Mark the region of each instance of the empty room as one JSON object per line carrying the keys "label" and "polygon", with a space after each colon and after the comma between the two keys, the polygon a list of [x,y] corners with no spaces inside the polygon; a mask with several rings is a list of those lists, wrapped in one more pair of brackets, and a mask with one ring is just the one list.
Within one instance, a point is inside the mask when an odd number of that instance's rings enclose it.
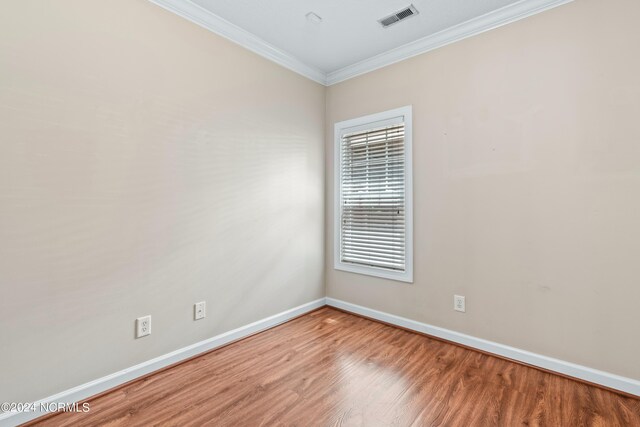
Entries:
{"label": "empty room", "polygon": [[464,426],[640,426],[640,0],[1,0],[0,5],[0,426]]}

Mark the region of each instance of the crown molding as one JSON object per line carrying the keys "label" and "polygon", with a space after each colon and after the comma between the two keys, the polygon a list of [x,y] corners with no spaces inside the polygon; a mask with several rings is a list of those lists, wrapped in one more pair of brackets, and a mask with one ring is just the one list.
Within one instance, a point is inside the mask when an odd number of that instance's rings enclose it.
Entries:
{"label": "crown molding", "polygon": [[188,0],[148,0],[151,2],[196,24],[246,48],[280,65],[321,84],[326,85],[326,74],[322,71],[305,63],[288,53],[270,44],[253,34],[235,25],[200,6]]}
{"label": "crown molding", "polygon": [[325,85],[329,86],[372,71],[433,50],[464,39],[508,24],[564,4],[572,2],[574,0],[522,0],[516,3],[509,5],[433,34],[409,43],[327,74]]}
{"label": "crown molding", "polygon": [[284,67],[321,84],[329,86],[444,46],[536,14],[573,1],[574,0],[522,0],[449,28],[332,72],[326,73],[301,61],[292,55],[270,44],[253,34],[233,24],[189,0],[148,0],[155,4],[240,45]]}

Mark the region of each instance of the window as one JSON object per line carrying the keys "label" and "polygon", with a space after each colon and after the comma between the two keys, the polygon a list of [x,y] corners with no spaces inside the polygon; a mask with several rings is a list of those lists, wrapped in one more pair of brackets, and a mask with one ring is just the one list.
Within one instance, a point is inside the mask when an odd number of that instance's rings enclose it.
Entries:
{"label": "window", "polygon": [[334,268],[341,270],[408,282],[413,282],[412,207],[411,149],[412,145],[411,105],[382,113],[337,123],[335,127],[335,191]]}

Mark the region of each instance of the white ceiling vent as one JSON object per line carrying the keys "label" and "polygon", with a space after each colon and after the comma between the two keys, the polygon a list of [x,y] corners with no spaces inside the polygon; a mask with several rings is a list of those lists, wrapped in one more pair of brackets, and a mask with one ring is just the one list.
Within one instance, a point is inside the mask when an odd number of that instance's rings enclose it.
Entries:
{"label": "white ceiling vent", "polygon": [[383,18],[377,21],[385,28],[388,27],[400,21],[416,15],[419,13],[413,4],[393,14]]}

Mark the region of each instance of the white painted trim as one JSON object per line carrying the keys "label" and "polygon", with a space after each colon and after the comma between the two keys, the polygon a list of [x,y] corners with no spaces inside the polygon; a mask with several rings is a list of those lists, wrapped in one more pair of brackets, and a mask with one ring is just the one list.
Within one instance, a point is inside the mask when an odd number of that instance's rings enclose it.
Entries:
{"label": "white painted trim", "polygon": [[255,35],[231,23],[189,0],[148,0],[153,3],[199,25],[295,72],[321,84],[329,86],[369,72],[433,50],[461,40],[519,20],[567,3],[574,0],[523,0],[417,40],[335,71],[327,73],[307,64],[290,54],[274,46]]}
{"label": "white painted trim", "polygon": [[462,23],[388,51],[335,71],[328,73],[326,77],[326,84],[329,86],[369,72],[433,50],[464,39],[519,20],[567,3],[574,0],[522,0]]}
{"label": "white painted trim", "polygon": [[[35,402],[38,409],[41,403],[46,404],[56,402],[75,403],[157,370],[240,339],[264,330],[269,329],[325,305],[325,297],[316,300],[255,322],[166,354],[112,374],[45,398]],[[10,413],[0,413],[0,426],[15,426],[27,422],[47,413],[38,411],[36,412]]]}
{"label": "white painted trim", "polygon": [[[412,105],[335,123],[334,128],[334,231],[333,235],[334,245],[334,268],[337,270],[412,283],[413,279],[413,185],[412,162]],[[395,271],[382,268],[357,265],[342,262],[340,256],[341,208],[342,204],[340,183],[341,179],[341,143],[342,137],[345,133],[385,126],[387,124],[402,122],[405,124],[405,223],[405,272]]]}
{"label": "white painted trim", "polygon": [[432,325],[427,324],[335,299],[326,297],[327,305],[391,324],[454,342],[552,371],[631,394],[640,397],[640,381],[549,357],[475,337]]}
{"label": "white painted trim", "polygon": [[270,44],[253,34],[235,25],[204,8],[188,0],[148,0],[155,4],[242,46],[282,66],[326,86],[326,74],[322,71],[301,61],[292,55]]}

